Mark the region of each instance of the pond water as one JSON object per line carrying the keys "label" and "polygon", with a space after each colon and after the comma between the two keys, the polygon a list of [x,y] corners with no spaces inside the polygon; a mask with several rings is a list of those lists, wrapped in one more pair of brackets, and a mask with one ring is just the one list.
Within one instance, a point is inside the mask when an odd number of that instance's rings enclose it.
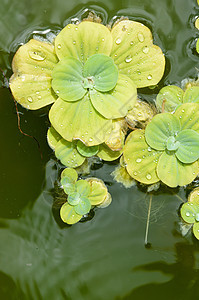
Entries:
{"label": "pond water", "polygon": [[[179,206],[186,197],[186,192],[183,188],[163,190],[153,195],[148,240],[150,247],[145,247],[144,241],[148,207],[150,197],[142,187],[125,188],[114,181],[110,175],[117,163],[106,163],[94,166],[90,175],[103,179],[108,186],[114,202],[105,210],[96,210],[95,215],[91,220],[71,226],[64,226],[58,218],[58,209],[52,209],[53,196],[51,190],[60,173],[60,168],[46,142],[46,134],[49,123],[46,110],[32,112],[18,106],[22,130],[37,139],[40,146],[39,150],[35,140],[21,134],[18,127],[16,109],[5,78],[0,74],[0,138],[1,142],[0,153],[1,166],[0,173],[0,299],[35,299],[109,300],[140,299],[197,299],[199,295],[199,242],[191,236],[182,237],[180,230]],[[106,0],[101,1],[73,0],[0,0],[0,67],[8,79],[12,73],[11,64],[14,53],[21,43],[27,42],[34,33],[44,35],[49,32],[55,33],[68,23],[68,19],[86,15],[88,9],[94,9],[102,18],[105,24],[118,16],[128,16],[131,20],[141,21],[153,31],[154,43],[161,47],[166,57],[167,62],[165,74],[155,91],[147,88],[138,91],[143,98],[149,101],[153,100],[161,87],[168,84],[180,85],[181,81],[187,77],[196,78],[198,71],[198,57],[194,49],[195,41],[198,33],[194,26],[194,21],[199,12],[196,0]]]}

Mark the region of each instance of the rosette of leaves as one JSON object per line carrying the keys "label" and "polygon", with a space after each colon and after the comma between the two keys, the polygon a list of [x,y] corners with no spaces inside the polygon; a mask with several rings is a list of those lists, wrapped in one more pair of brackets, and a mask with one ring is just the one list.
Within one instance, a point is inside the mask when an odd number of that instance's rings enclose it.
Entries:
{"label": "rosette of leaves", "polygon": [[78,222],[84,215],[88,214],[92,207],[97,206],[102,208],[108,206],[111,202],[111,196],[102,180],[95,178],[89,178],[85,180],[78,180],[78,174],[74,169],[70,168],[63,169],[61,176],[61,184],[64,190],[67,195],[67,201],[62,206],[60,210],[60,214],[61,218],[65,223],[69,224],[73,224]]}
{"label": "rosette of leaves", "polygon": [[162,88],[157,96],[156,101],[157,108],[159,112],[165,111],[163,112],[173,112],[179,106],[184,103],[199,103],[199,84],[197,80],[194,84],[188,85],[184,92],[180,87],[172,85],[168,86]]}
{"label": "rosette of leaves", "polygon": [[186,103],[179,107],[174,114],[166,113],[156,115],[148,125],[145,130],[136,130],[129,135],[126,141],[123,152],[127,170],[132,177],[142,183],[147,184],[152,184],[161,181],[170,187],[182,186],[191,183],[198,174],[199,172],[199,166],[198,162],[199,154],[199,104],[195,103]]}
{"label": "rosette of leaves", "polygon": [[118,151],[114,151],[108,147],[105,143],[99,145],[91,146],[86,146],[83,142],[79,140],[75,140],[70,142],[62,138],[56,131],[53,127],[50,127],[47,134],[47,138],[49,146],[55,151],[55,155],[61,162],[64,166],[72,168],[76,168],[82,165],[85,161],[87,159],[91,157],[96,156],[106,161],[112,161],[117,159],[122,153],[122,149]]}
{"label": "rosette of leaves", "polygon": [[111,133],[113,125],[113,120],[125,117],[128,111],[133,108],[136,100],[136,88],[149,86],[157,84],[163,76],[165,65],[165,59],[161,49],[153,44],[152,36],[150,30],[141,23],[127,20],[123,20],[115,25],[111,30],[99,23],[84,21],[77,25],[69,24],[56,36],[54,45],[33,39],[19,48],[14,57],[12,65],[14,73],[10,80],[10,88],[16,100],[23,106],[29,109],[37,109],[53,103],[49,113],[50,121],[57,132],[66,140],[71,142],[75,139],[79,139],[87,146],[101,145]]}
{"label": "rosette of leaves", "polygon": [[187,202],[183,204],[180,211],[182,219],[187,223],[191,225],[192,224],[193,233],[195,237],[199,240],[199,188],[195,188],[190,194]]}

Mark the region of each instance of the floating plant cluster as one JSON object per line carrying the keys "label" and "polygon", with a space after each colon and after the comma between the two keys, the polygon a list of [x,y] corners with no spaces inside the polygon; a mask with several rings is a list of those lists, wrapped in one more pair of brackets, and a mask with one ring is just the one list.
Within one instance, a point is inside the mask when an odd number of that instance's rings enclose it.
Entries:
{"label": "floating plant cluster", "polygon": [[[165,58],[161,49],[153,43],[151,31],[141,23],[125,19],[121,19],[111,26],[105,26],[88,18],[76,24],[69,24],[59,32],[52,43],[32,39],[18,49],[13,59],[13,74],[10,80],[10,88],[15,99],[25,108],[35,110],[51,104],[49,112],[50,127],[47,134],[47,139],[57,158],[65,168],[61,173],[60,186],[65,195],[65,203],[61,206],[60,215],[63,222],[70,224],[76,223],[89,213],[94,207],[107,207],[111,202],[111,196],[102,180],[90,177],[77,180],[85,165],[89,166],[94,158],[106,161],[114,161],[120,157],[120,164],[114,172],[114,178],[128,187],[139,182],[150,187],[157,183],[171,187],[184,186],[189,184],[199,175],[199,81],[191,82],[184,88],[172,85],[163,87],[152,105],[146,102],[136,95],[139,88],[156,86],[163,76],[165,67]],[[193,233],[199,240],[199,198],[194,196],[199,190],[192,192],[187,202],[181,207],[181,214],[184,221],[193,225]]]}

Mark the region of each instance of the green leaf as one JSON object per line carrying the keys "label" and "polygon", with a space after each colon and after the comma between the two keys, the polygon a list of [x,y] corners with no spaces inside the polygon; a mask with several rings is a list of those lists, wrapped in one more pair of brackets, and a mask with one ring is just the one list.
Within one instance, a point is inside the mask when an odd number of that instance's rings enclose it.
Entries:
{"label": "green leaf", "polygon": [[170,187],[174,187],[186,185],[192,182],[198,174],[199,170],[198,162],[197,161],[191,164],[184,164],[179,161],[176,157],[175,153],[171,152],[165,152],[167,151],[163,152],[159,159],[157,166],[157,174],[160,180],[164,183]]}
{"label": "green leaf", "polygon": [[182,104],[183,103],[183,99],[184,91],[180,88],[176,86],[172,85],[171,86],[167,86],[162,88],[157,96],[156,100],[156,104],[159,112],[162,112],[162,108],[164,107],[164,112],[173,112],[177,107],[177,106]]}
{"label": "green leaf", "polygon": [[76,189],[79,194],[81,197],[84,196],[88,196],[90,192],[90,184],[85,180],[78,180],[76,183]]}
{"label": "green leaf", "polygon": [[74,169],[70,168],[67,168],[63,170],[61,174],[61,185],[63,186],[64,190],[67,195],[73,193],[75,190],[75,184],[78,178],[78,174],[77,173]]}
{"label": "green leaf", "polygon": [[155,183],[159,181],[156,171],[157,163],[160,156],[162,152],[156,151],[149,147],[145,140],[144,134],[144,130],[136,130],[129,134],[125,144],[123,153],[124,157],[124,162],[125,160],[127,170],[131,177],[145,184],[151,184]]}
{"label": "green leaf", "polygon": [[60,160],[62,164],[68,167],[75,168],[81,165],[82,165],[85,160],[85,157],[84,157],[77,151],[75,142],[69,142],[62,138],[56,145],[55,148],[55,156]]}
{"label": "green leaf", "polygon": [[111,161],[115,160],[121,156],[123,151],[123,150],[118,151],[114,151],[109,148],[105,143],[104,143],[99,146],[99,151],[97,155],[97,156],[105,161]]}
{"label": "green leaf", "polygon": [[193,87],[189,87],[188,90],[187,88],[184,94],[183,101],[185,103],[198,103],[199,105],[199,86],[191,86]]}
{"label": "green leaf", "polygon": [[145,132],[145,137],[148,144],[153,148],[157,150],[164,150],[166,147],[167,139],[172,136],[176,136],[176,135],[180,130],[180,122],[177,117],[169,113],[165,113],[163,114],[159,114],[155,116],[152,120],[147,126]]}
{"label": "green leaf", "polygon": [[172,151],[174,151],[178,149],[180,145],[180,143],[178,140],[177,142],[174,136],[172,136],[168,138],[167,141],[166,146],[167,150]]}
{"label": "green leaf", "polygon": [[60,216],[63,222],[64,222],[68,224],[72,224],[70,225],[77,223],[82,217],[83,216],[77,213],[76,212],[73,206],[72,206],[66,202],[66,203],[62,205],[60,212]]}
{"label": "green leaf", "polygon": [[47,135],[47,140],[50,147],[54,150],[55,150],[55,148],[60,139],[62,139],[62,138],[56,130],[51,126],[48,130]]}
{"label": "green leaf", "polygon": [[195,222],[197,223],[194,223],[193,228],[193,232],[195,237],[199,240],[199,222]]}
{"label": "green leaf", "polygon": [[78,204],[81,200],[81,196],[80,195],[75,189],[75,187],[73,191],[72,189],[70,193],[68,193],[68,197],[67,200],[70,205],[74,206]]}
{"label": "green leaf", "polygon": [[33,110],[41,108],[47,105],[51,104],[56,101],[56,96],[53,91],[51,87],[52,71],[58,61],[54,51],[54,45],[32,39],[29,42],[19,48],[15,55],[13,59],[12,66],[14,73],[10,79],[10,88],[15,99],[23,106],[28,109],[32,109]]}
{"label": "green leaf", "polygon": [[69,101],[76,101],[80,99],[85,95],[87,91],[83,86],[82,81],[83,83],[82,71],[83,73],[83,67],[80,61],[72,57],[65,57],[56,65],[53,71],[52,76],[53,80],[52,81],[52,86],[55,92],[58,96],[64,100]]}
{"label": "green leaf", "polygon": [[189,129],[187,129],[180,132],[179,133],[176,138],[176,141],[179,141],[179,147],[175,153],[177,157],[181,162],[186,163],[192,163],[198,159],[199,157],[199,133],[196,132],[196,131]]}
{"label": "green leaf", "polygon": [[79,140],[77,143],[77,149],[80,154],[85,157],[91,157],[97,154],[99,150],[99,146],[98,145],[96,146],[87,147],[86,145]]}
{"label": "green leaf", "polygon": [[118,118],[125,117],[129,109],[130,110],[135,105],[137,97],[137,91],[135,86],[131,79],[124,75],[119,75],[117,84],[116,84],[115,88],[111,91],[106,93],[98,92],[94,90],[90,90],[90,95],[92,103],[96,110],[107,119],[114,119]]}
{"label": "green leaf", "polygon": [[188,200],[188,201],[199,206],[199,187],[197,188],[195,188],[194,191],[193,189],[189,195]]}
{"label": "green leaf", "polygon": [[179,118],[181,125],[181,130],[187,129],[191,129],[197,131],[199,134],[199,121],[198,123],[199,117],[199,104],[197,103],[185,103],[178,108],[174,114],[176,116]]}
{"label": "green leaf", "polygon": [[111,50],[112,46],[112,37],[110,32],[108,28],[101,24],[92,22],[84,21],[78,25],[72,24],[68,24],[58,35],[55,39],[55,48],[57,55],[60,60],[65,57],[70,56],[78,59],[83,63],[85,63],[87,59],[91,56],[95,54],[102,53],[106,55],[110,55]]}
{"label": "green leaf", "polygon": [[79,200],[81,201],[74,207],[76,213],[79,214],[83,215],[88,213],[89,212],[91,208],[91,204],[89,199],[85,197],[83,197]]}
{"label": "green leaf", "polygon": [[61,176],[61,178],[67,178],[68,181],[74,184],[77,180],[78,179],[78,175],[76,171],[77,170],[75,170],[72,168],[66,168],[62,171]]}
{"label": "green leaf", "polygon": [[181,216],[185,222],[190,223],[190,224],[195,222],[195,217],[198,212],[199,214],[199,206],[195,205],[196,204],[186,202],[186,203],[183,204],[180,211],[181,215]]}
{"label": "green leaf", "polygon": [[147,27],[140,23],[128,20],[124,20],[116,24],[111,31],[111,34],[113,38],[113,45],[111,53],[111,57],[114,59],[115,63],[118,67],[120,73],[124,74],[129,76],[138,88],[155,85],[159,82],[163,75],[165,66],[165,59],[163,54],[160,48],[153,43],[151,32]]}
{"label": "green leaf", "polygon": [[95,178],[87,178],[89,179],[85,179],[89,182],[91,189],[90,187],[90,192],[88,196],[88,197],[90,201],[91,205],[98,205],[102,203],[106,199],[108,192],[107,188],[102,180]]}
{"label": "green leaf", "polygon": [[[118,76],[118,71],[117,67],[114,63],[113,59],[103,54],[96,54],[89,57],[84,66],[83,74],[84,78],[87,78],[92,84],[92,88],[96,89],[98,91],[103,92],[107,92],[114,88],[117,82]],[[89,88],[91,86],[85,86],[85,88]]]}
{"label": "green leaf", "polygon": [[106,119],[97,112],[91,103],[88,94],[80,101],[73,102],[67,103],[69,102],[64,101],[59,98],[52,107],[49,114],[50,121],[57,132],[66,140],[71,142],[74,139],[78,139],[88,146],[92,146],[102,144],[105,140],[107,135],[111,133],[112,127],[112,121]]}
{"label": "green leaf", "polygon": [[196,50],[199,55],[199,39],[197,39],[196,46]]}
{"label": "green leaf", "polygon": [[105,199],[101,204],[97,205],[98,208],[104,208],[108,207],[111,203],[112,202],[112,198],[110,193],[107,193],[107,195]]}

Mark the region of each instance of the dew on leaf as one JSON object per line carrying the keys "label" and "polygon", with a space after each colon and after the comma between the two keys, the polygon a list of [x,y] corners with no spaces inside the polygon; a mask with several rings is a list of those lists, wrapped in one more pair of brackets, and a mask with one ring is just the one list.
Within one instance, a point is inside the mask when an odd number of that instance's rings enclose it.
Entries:
{"label": "dew on leaf", "polygon": [[43,53],[39,51],[40,52],[34,51],[29,51],[29,56],[33,59],[39,61],[43,61],[46,57],[47,56]]}
{"label": "dew on leaf", "polygon": [[135,161],[138,163],[140,163],[142,160],[143,159],[139,158]]}
{"label": "dew on leaf", "polygon": [[30,104],[33,100],[31,96],[30,95],[27,99],[29,103],[30,101]]}
{"label": "dew on leaf", "polygon": [[146,177],[149,181],[152,177],[150,173],[149,172],[146,176]]}
{"label": "dew on leaf", "polygon": [[121,43],[121,39],[119,38],[114,42],[118,45]]}
{"label": "dew on leaf", "polygon": [[150,73],[147,78],[149,80],[153,79],[152,78],[152,75]]}
{"label": "dew on leaf", "polygon": [[132,59],[131,55],[129,55],[125,58],[125,62],[128,63],[132,61]]}
{"label": "dew on leaf", "polygon": [[59,43],[57,47],[59,49],[61,49],[61,45]]}
{"label": "dew on leaf", "polygon": [[144,46],[146,47],[143,47],[142,51],[144,51],[142,52],[146,54],[150,51],[149,50],[148,46]]}
{"label": "dew on leaf", "polygon": [[144,42],[145,39],[143,34],[142,33],[138,33],[138,37],[137,35],[139,41],[142,42]]}

